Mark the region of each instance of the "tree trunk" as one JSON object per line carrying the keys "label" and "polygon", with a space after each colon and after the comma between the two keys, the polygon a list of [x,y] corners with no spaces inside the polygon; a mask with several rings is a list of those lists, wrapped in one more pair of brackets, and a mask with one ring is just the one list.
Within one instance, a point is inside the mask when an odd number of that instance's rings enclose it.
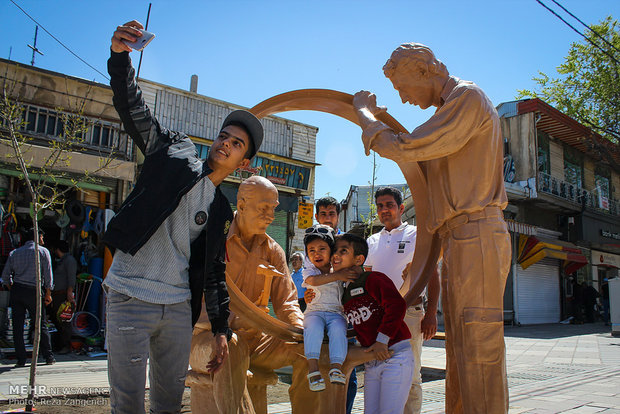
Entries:
{"label": "tree trunk", "polygon": [[34,233],[35,255],[36,295],[36,310],[34,330],[33,348],[30,367],[29,392],[25,409],[26,412],[31,412],[33,407],[35,392],[36,369],[38,357],[40,339],[42,307],[43,306],[42,297],[42,290],[39,245],[39,233],[37,216],[39,212],[39,205],[33,197],[33,223]]}

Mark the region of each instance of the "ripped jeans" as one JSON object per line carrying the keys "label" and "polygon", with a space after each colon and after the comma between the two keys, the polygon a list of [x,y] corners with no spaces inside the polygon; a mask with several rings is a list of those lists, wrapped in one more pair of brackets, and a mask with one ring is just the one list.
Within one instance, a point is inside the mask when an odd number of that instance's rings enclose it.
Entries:
{"label": "ripped jeans", "polygon": [[145,412],[144,404],[147,360],[149,359],[150,411],[156,413],[178,413],[181,408],[185,379],[187,373],[192,332],[190,301],[168,305],[148,303],[107,288],[107,310],[108,376],[111,389],[110,400],[112,413],[132,413],[139,414]]}

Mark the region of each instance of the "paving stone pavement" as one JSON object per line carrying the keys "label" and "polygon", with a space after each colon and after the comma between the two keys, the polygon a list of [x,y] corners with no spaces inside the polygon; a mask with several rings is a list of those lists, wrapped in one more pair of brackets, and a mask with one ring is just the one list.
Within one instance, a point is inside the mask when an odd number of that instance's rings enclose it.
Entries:
{"label": "paving stone pavement", "polygon": [[[505,336],[511,414],[582,413],[620,413],[620,338],[611,337],[609,328],[601,324],[568,325],[554,324],[517,327],[506,327]],[[58,362],[51,366],[40,364],[37,370],[37,385],[43,385],[52,394],[83,394],[106,393],[108,385],[105,358],[89,358],[85,356],[66,355],[57,357]],[[14,386],[26,385],[30,367],[12,368],[14,361],[5,359],[0,361],[0,402],[19,395]],[[423,383],[423,413],[444,413],[444,379],[438,379]],[[432,340],[424,343],[422,362],[426,370],[436,375],[445,369],[444,341]],[[269,404],[269,413],[291,413],[290,403]],[[356,397],[353,413],[363,413],[363,387]]]}

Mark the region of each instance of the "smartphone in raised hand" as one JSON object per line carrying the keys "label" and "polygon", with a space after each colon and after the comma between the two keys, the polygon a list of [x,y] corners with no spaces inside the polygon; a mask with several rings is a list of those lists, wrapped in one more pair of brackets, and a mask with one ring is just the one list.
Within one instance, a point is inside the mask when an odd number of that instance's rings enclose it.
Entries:
{"label": "smartphone in raised hand", "polygon": [[155,35],[151,33],[144,30],[138,29],[142,34],[142,36],[138,37],[135,42],[130,42],[124,39],[123,42],[129,46],[134,50],[141,51],[154,39]]}

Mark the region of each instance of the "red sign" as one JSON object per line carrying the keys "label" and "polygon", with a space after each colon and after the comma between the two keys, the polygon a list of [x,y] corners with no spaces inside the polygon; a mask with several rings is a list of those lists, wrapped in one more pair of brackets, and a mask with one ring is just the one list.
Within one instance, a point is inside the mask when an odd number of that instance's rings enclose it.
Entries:
{"label": "red sign", "polygon": [[272,182],[276,184],[285,185],[286,183],[286,179],[282,177],[266,176],[267,179]]}

